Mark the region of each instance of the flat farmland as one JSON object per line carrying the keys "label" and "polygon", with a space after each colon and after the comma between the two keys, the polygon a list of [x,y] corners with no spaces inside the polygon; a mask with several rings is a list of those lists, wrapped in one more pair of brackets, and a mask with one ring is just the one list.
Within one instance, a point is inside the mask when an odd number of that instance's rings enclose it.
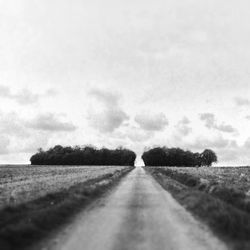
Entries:
{"label": "flat farmland", "polygon": [[250,191],[250,167],[203,167],[199,168],[191,167],[169,167],[167,168],[178,172],[179,173],[185,173],[193,176],[200,179],[204,180],[204,179],[212,183],[216,183],[222,185],[236,189],[237,189],[246,193]]}
{"label": "flat farmland", "polygon": [[60,192],[61,190],[66,189],[77,184],[109,174],[114,174],[114,172],[127,168],[128,167],[112,166],[40,166],[20,165],[0,166],[0,209],[6,206],[12,205],[16,205],[30,201],[46,195],[50,193]]}

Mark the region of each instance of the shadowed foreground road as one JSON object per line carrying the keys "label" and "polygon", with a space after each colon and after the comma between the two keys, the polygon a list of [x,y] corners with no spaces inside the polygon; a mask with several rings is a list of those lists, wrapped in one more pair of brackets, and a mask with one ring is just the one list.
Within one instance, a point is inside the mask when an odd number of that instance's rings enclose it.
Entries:
{"label": "shadowed foreground road", "polygon": [[80,249],[89,250],[136,250],[138,249],[149,250],[221,250],[226,249],[223,243],[213,236],[206,228],[198,222],[182,207],[149,175],[142,169],[142,168],[138,167],[124,178],[112,193],[102,200],[100,204],[85,212],[78,218],[76,224],[72,226],[65,236],[59,238],[46,249],[61,250],[76,250]]}

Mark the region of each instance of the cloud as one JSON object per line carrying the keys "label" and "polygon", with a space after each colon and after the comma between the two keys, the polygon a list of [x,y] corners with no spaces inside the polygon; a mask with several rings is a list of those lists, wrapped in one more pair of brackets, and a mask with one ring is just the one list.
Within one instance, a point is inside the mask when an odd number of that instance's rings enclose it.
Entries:
{"label": "cloud", "polygon": [[208,128],[214,128],[215,124],[215,118],[214,114],[210,113],[203,113],[201,114],[200,115],[200,119],[205,122],[205,126]]}
{"label": "cloud", "polygon": [[10,90],[7,86],[1,85],[0,86],[0,97],[7,97],[11,96],[11,94]]}
{"label": "cloud", "polygon": [[235,97],[234,100],[237,106],[249,106],[250,104],[250,100],[246,98],[239,97]]}
{"label": "cloud", "polygon": [[72,123],[60,121],[62,120],[57,115],[49,114],[43,114],[36,117],[30,120],[25,119],[21,117],[15,112],[10,113],[0,113],[0,132],[3,136],[0,136],[0,154],[13,154],[13,152],[18,153],[28,153],[35,152],[36,148],[48,146],[47,145],[49,141],[56,132],[70,132],[76,129],[76,128]]}
{"label": "cloud", "polygon": [[164,113],[159,113],[157,114],[139,114],[135,116],[135,122],[143,129],[149,131],[161,131],[168,125],[168,121]]}
{"label": "cloud", "polygon": [[191,143],[188,146],[196,150],[204,150],[205,148],[218,149],[224,148],[228,146],[231,142],[230,140],[226,139],[221,136],[218,136],[214,138],[210,138],[198,137]]}
{"label": "cloud", "polygon": [[26,138],[30,136],[30,134],[26,127],[25,126],[25,121],[19,117],[17,113],[13,112],[9,113],[7,113],[5,114],[1,113],[0,116],[0,133],[3,134],[10,136],[13,136],[21,138]]}
{"label": "cloud", "polygon": [[231,165],[244,165],[249,164],[250,158],[249,159],[250,142],[250,138],[247,139],[242,145],[238,145],[237,141],[233,140],[227,139],[220,135],[213,138],[207,138],[200,136],[195,138],[192,142],[186,143],[186,147],[200,152],[204,150],[205,148],[209,148],[215,151],[218,157],[220,165],[225,163]]}
{"label": "cloud", "polygon": [[52,96],[56,95],[57,92],[53,89],[50,89],[45,92],[46,93],[38,94],[34,93],[27,89],[23,89],[16,93],[12,93],[9,87],[2,85],[0,85],[0,97],[14,100],[19,104],[23,105],[27,105],[37,103],[41,98],[46,97]]}
{"label": "cloud", "polygon": [[10,112],[12,113],[0,113],[0,132],[3,136],[0,136],[0,154],[10,154],[14,152],[16,153],[21,152],[26,152],[25,148],[29,146],[29,141],[35,141],[37,144],[41,142],[40,138],[42,138],[42,133],[35,133],[29,129],[26,125],[27,120],[20,118],[18,114],[14,112]]}
{"label": "cloud", "polygon": [[151,131],[144,131],[138,128],[134,127],[132,127],[127,133],[127,137],[133,142],[144,142],[148,140],[153,137],[153,132]]}
{"label": "cloud", "polygon": [[182,136],[186,136],[190,134],[192,130],[193,129],[189,126],[190,122],[188,118],[187,117],[183,117],[183,119],[179,121],[175,127],[179,135],[180,134]]}
{"label": "cloud", "polygon": [[38,130],[55,132],[59,132],[63,131],[68,132],[74,131],[78,128],[75,125],[70,122],[66,122],[61,120],[60,117],[54,114],[50,113],[45,113],[47,114],[43,114],[39,115],[31,121],[27,122],[27,126],[34,129]]}
{"label": "cloud", "polygon": [[106,91],[99,89],[91,89],[93,90],[89,91],[89,94],[94,97],[99,101],[103,103],[104,105],[109,106],[117,106],[119,101],[120,96],[117,94]]}
{"label": "cloud", "polygon": [[136,126],[130,125],[129,127],[128,125],[124,131],[124,134],[128,139],[134,143],[143,142],[147,141],[154,136],[154,131],[149,131],[143,130],[140,128]]}
{"label": "cloud", "polygon": [[222,124],[216,126],[215,128],[220,131],[224,132],[231,133],[237,132],[237,130],[233,127],[231,125],[222,123]]}
{"label": "cloud", "polygon": [[32,93],[32,92],[27,89],[24,89],[22,90],[16,94],[12,95],[9,96],[9,98],[16,100],[18,103],[24,105],[33,104],[37,102],[38,102],[38,101],[40,97],[40,95]]}
{"label": "cloud", "polygon": [[200,119],[205,122],[205,126],[210,129],[214,129],[218,130],[222,132],[229,133],[237,133],[237,130],[232,126],[228,124],[223,123],[219,124],[217,122],[215,118],[215,115],[211,113],[201,113],[200,115]]}
{"label": "cloud", "polygon": [[9,138],[7,136],[1,135],[0,138],[0,153],[1,155],[6,154],[9,152],[8,147],[10,143],[10,142]]}
{"label": "cloud", "polygon": [[107,133],[111,133],[113,132],[121,126],[124,122],[125,121],[129,119],[129,117],[123,110],[120,106],[119,103],[120,96],[117,94],[102,90],[98,89],[93,89],[88,93],[93,97],[99,102],[100,106],[100,110],[98,111],[97,112],[96,107],[88,111],[88,118],[90,125],[101,132]]}
{"label": "cloud", "polygon": [[[195,138],[192,142],[186,143],[186,148],[196,151],[201,152],[205,149],[208,148],[214,150],[217,155],[220,162],[227,161],[231,160],[229,161],[235,160],[238,153],[236,143],[234,140],[228,140],[221,136],[217,136],[213,138],[208,138],[200,136]],[[232,155],[232,152],[234,152],[234,155]]]}
{"label": "cloud", "polygon": [[129,119],[128,115],[125,112],[118,108],[108,108],[99,113],[93,113],[89,114],[88,118],[91,125],[95,128],[101,132],[112,132],[116,129],[118,128],[122,125],[124,121]]}
{"label": "cloud", "polygon": [[27,153],[34,153],[37,149],[42,147],[43,148],[47,147],[49,140],[51,137],[51,135],[49,133],[43,132],[38,131],[38,133],[33,133],[32,137],[26,139],[24,144],[23,142],[22,145],[16,145],[17,147],[16,151],[18,152]]}

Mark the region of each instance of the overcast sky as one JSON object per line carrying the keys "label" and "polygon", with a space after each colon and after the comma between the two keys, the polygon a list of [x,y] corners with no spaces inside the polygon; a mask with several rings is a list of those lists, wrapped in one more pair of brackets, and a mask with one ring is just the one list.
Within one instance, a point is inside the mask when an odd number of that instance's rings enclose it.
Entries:
{"label": "overcast sky", "polygon": [[47,148],[56,144],[69,145],[78,145],[92,144],[96,146],[114,147],[122,145],[136,151],[139,157],[145,147],[163,145],[199,151],[209,147],[218,153],[219,164],[235,165],[250,164],[250,3],[246,0],[178,0],[73,0],[14,0],[10,1],[0,0],[0,163],[26,163],[39,147]]}

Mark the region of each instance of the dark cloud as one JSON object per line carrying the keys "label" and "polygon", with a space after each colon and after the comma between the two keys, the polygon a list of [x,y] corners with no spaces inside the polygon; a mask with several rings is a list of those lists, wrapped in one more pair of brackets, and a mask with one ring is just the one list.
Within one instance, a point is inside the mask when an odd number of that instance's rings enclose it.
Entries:
{"label": "dark cloud", "polygon": [[27,122],[27,126],[34,129],[38,130],[56,132],[63,132],[61,131],[68,132],[75,131],[77,128],[74,124],[70,122],[62,121],[60,117],[54,114],[50,113],[45,113],[47,114],[43,114],[39,115],[31,121]]}
{"label": "dark cloud", "polygon": [[53,96],[57,93],[54,89],[50,89],[45,92],[45,93],[40,94],[34,93],[27,89],[23,89],[16,93],[12,93],[9,87],[6,86],[0,85],[0,97],[14,100],[19,104],[23,105],[27,105],[37,103],[40,99],[44,97]]}
{"label": "dark cloud", "polygon": [[250,104],[250,100],[246,98],[239,97],[235,97],[234,100],[237,106],[249,106]]}
{"label": "dark cloud", "polygon": [[200,114],[200,119],[205,122],[205,126],[210,129],[214,129],[218,130],[222,132],[231,133],[237,133],[237,130],[232,126],[228,124],[223,123],[219,124],[217,122],[215,118],[215,115],[211,113],[204,113]]}
{"label": "dark cloud", "polygon": [[160,113],[158,114],[139,114],[135,116],[135,122],[143,129],[149,131],[160,131],[164,129],[168,124],[168,121],[165,115],[166,114]]}

